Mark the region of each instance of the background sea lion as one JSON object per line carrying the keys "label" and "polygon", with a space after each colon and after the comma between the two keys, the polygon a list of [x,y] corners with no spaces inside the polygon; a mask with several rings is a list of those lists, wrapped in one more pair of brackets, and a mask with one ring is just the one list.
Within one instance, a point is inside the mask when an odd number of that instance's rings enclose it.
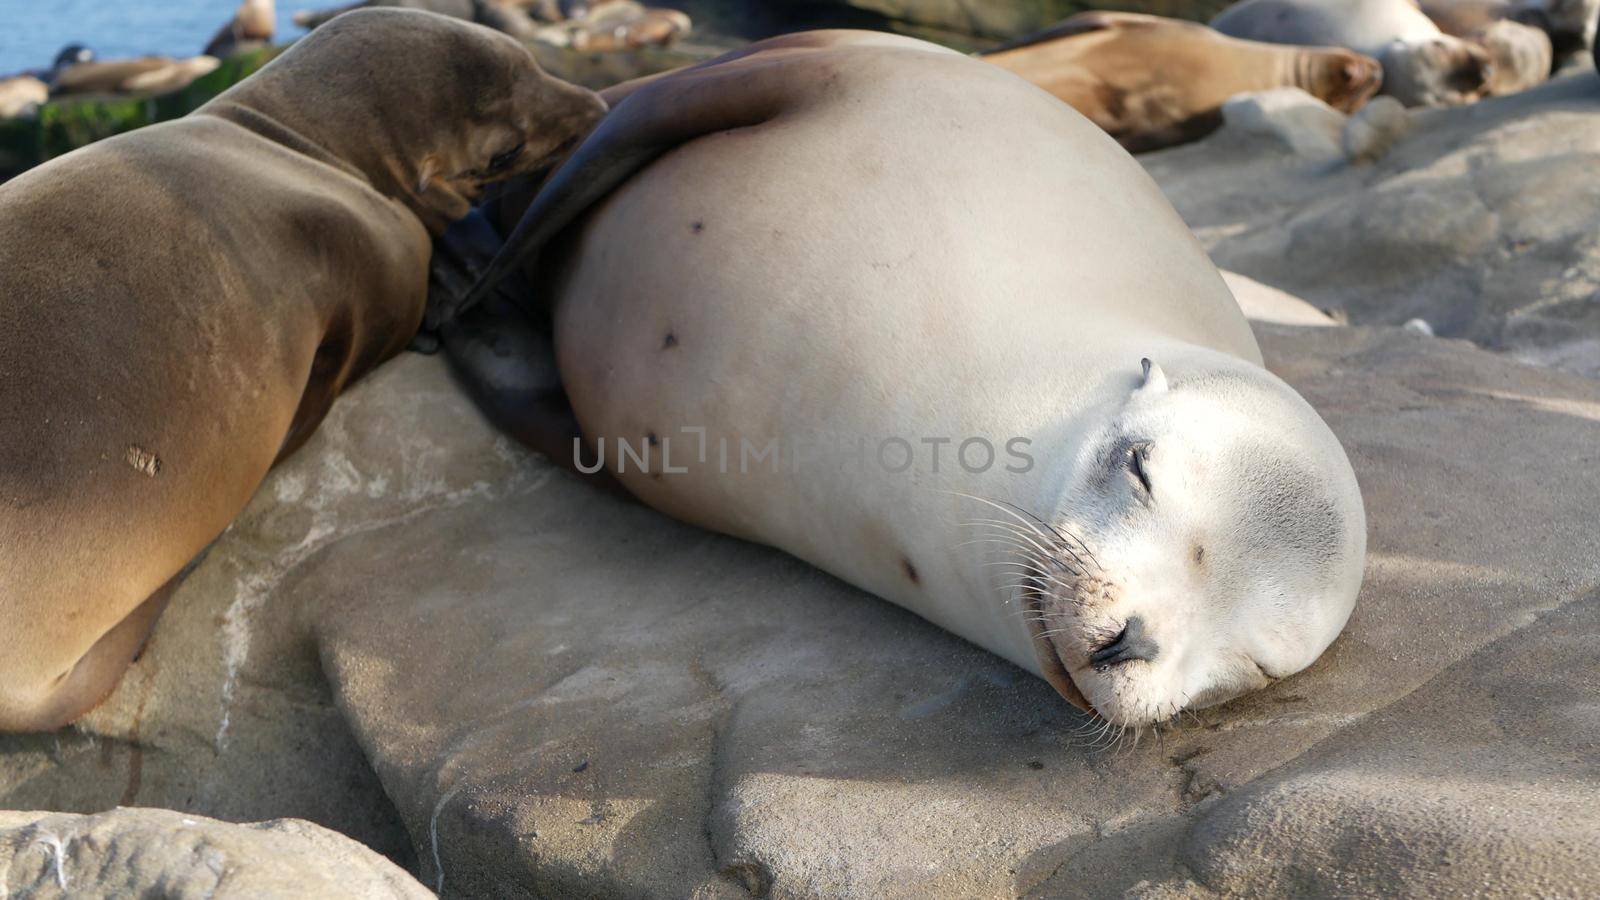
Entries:
{"label": "background sea lion", "polygon": [[536,38],[552,45],[597,52],[633,49],[638,47],[668,45],[690,32],[692,23],[687,15],[679,10],[647,7],[632,0],[607,0],[584,10],[581,14],[538,29]]}
{"label": "background sea lion", "polygon": [[[910,38],[825,31],[765,41],[716,61],[607,93],[615,110],[537,195],[444,340],[479,396],[495,397],[521,354],[550,353],[577,423],[625,488],[650,506],[692,523],[782,548],[1047,677],[1065,696],[1122,725],[1138,726],[1245,692],[1309,665],[1341,629],[1360,583],[1365,533],[1360,495],[1339,442],[1295,392],[1263,369],[1252,333],[1207,255],[1140,166],[1098,128],[1048,94],[993,66]],[[472,306],[577,216],[579,222],[524,304],[548,312],[554,338]],[[800,443],[810,448],[750,466],[747,449]],[[514,403],[490,403],[490,413],[516,433],[523,426]],[[619,439],[646,458],[641,466],[616,455]],[[997,590],[995,573],[1010,571],[1015,591]],[[549,355],[520,360],[533,370],[551,368]]]}
{"label": "background sea lion", "polygon": [[1385,70],[1382,91],[1409,106],[1458,104],[1476,101],[1485,93],[1491,60],[1483,48],[1441,32],[1410,0],[1241,0],[1220,13],[1209,24],[1220,33],[1250,40],[1290,44],[1343,46],[1378,59]]}
{"label": "background sea lion", "polygon": [[266,46],[274,37],[276,25],[276,12],[274,0],[243,0],[233,16],[208,43],[202,53],[222,59],[237,53],[246,52]]}
{"label": "background sea lion", "polygon": [[293,17],[294,24],[309,30],[318,28],[340,15],[360,9],[373,8],[392,8],[425,11],[483,25],[511,35],[521,40],[529,40],[534,36],[536,28],[525,12],[498,0],[364,0],[351,4],[326,10],[297,12]]}
{"label": "background sea lion", "polygon": [[484,183],[539,169],[597,118],[603,107],[596,95],[545,76],[524,46],[488,29],[417,11],[358,12],[315,33],[190,116],[94,143],[0,185],[0,546],[0,635],[0,731],[44,730],[70,722],[106,696],[145,637],[178,575],[243,507],[271,465],[305,441],[343,387],[407,345],[424,313],[431,233],[464,214]]}
{"label": "background sea lion", "polygon": [[1346,113],[1353,112],[1379,89],[1382,71],[1376,60],[1343,48],[1291,47],[1229,38],[1196,23],[1130,13],[1092,12],[1075,15],[1050,30],[981,57],[1022,77],[1068,103],[1136,153],[1203,137],[1221,124],[1220,105],[1235,94],[1288,86],[1297,87]]}
{"label": "background sea lion", "polygon": [[1486,87],[1490,95],[1503,96],[1531,88],[1548,80],[1554,65],[1554,54],[1551,40],[1546,31],[1508,19],[1489,23],[1466,35],[1466,39],[1486,48],[1492,63]]}
{"label": "background sea lion", "polygon": [[1503,0],[1427,0],[1418,6],[1444,33],[1459,37],[1484,47],[1493,61],[1488,83],[1489,93],[1499,95],[1514,93],[1547,80],[1556,65],[1553,37],[1537,22],[1526,24],[1518,16],[1533,9]]}
{"label": "background sea lion", "polygon": [[53,95],[106,94],[138,92],[159,92],[181,88],[200,76],[216,69],[220,62],[215,57],[201,56],[181,60],[163,56],[148,56],[121,60],[94,61],[70,65],[59,71],[52,85]]}
{"label": "background sea lion", "polygon": [[47,101],[49,96],[48,86],[42,81],[30,75],[19,75],[0,79],[0,119],[13,118],[31,111]]}

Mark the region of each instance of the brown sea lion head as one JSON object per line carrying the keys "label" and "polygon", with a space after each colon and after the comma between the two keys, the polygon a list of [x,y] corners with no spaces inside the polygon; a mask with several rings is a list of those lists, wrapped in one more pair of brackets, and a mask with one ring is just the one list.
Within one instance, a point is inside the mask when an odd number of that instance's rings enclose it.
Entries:
{"label": "brown sea lion head", "polygon": [[407,205],[435,234],[466,214],[486,185],[549,167],[595,125],[606,109],[598,95],[545,74],[522,43],[489,28],[418,10],[371,8],[343,14],[308,35],[258,73],[199,110],[231,119],[270,134],[273,125],[286,128],[357,170],[381,192]]}
{"label": "brown sea lion head", "polygon": [[1312,56],[1307,91],[1341,112],[1351,113],[1363,106],[1381,88],[1383,81],[1383,67],[1376,59],[1342,48],[1317,48],[1306,52]]}
{"label": "brown sea lion head", "polygon": [[1493,70],[1490,54],[1483,47],[1452,36],[1442,35],[1421,41],[1392,43],[1384,52],[1382,58],[1386,91],[1407,106],[1451,106],[1475,102],[1485,96]]}

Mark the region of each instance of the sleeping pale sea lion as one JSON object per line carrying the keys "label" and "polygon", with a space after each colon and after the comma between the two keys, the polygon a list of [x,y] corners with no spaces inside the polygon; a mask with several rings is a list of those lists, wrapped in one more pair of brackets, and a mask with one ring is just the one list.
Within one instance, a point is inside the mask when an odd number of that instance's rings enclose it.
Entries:
{"label": "sleeping pale sea lion", "polygon": [[1286,44],[1343,46],[1380,60],[1384,73],[1383,91],[1409,106],[1464,104],[1475,101],[1486,93],[1491,59],[1483,47],[1443,33],[1411,0],[1241,0],[1220,13],[1210,24],[1221,33],[1244,39]]}
{"label": "sleeping pale sea lion", "polygon": [[424,313],[432,235],[466,213],[485,184],[544,168],[598,118],[604,106],[595,95],[544,75],[522,44],[488,29],[418,11],[359,11],[304,38],[272,63],[187,117],[103,140],[44,164],[0,187],[0,553],[0,731],[44,731],[71,722],[106,696],[143,642],[182,571],[238,515],[270,467],[304,443],[344,387],[408,345]]}
{"label": "sleeping pale sea lion", "polygon": [[1197,23],[1129,13],[1091,12],[1073,16],[1052,29],[981,57],[986,61],[1016,73],[1074,107],[1135,153],[1203,137],[1221,125],[1221,104],[1235,94],[1296,86],[1342,112],[1353,112],[1379,89],[1382,71],[1376,60],[1344,48],[1288,46],[1233,39]]}
{"label": "sleeping pale sea lion", "polygon": [[[1119,725],[1138,726],[1237,696],[1308,666],[1343,628],[1361,580],[1366,535],[1360,494],[1344,452],[1321,419],[1294,391],[1264,369],[1252,332],[1208,256],[1142,168],[1099,128],[1055,98],[998,67],[909,38],[857,32],[814,32],[765,41],[712,62],[607,92],[615,109],[523,211],[510,202],[497,212],[517,226],[477,287],[444,315],[445,347],[495,421],[579,468],[574,442],[644,504],[691,523],[781,548],[1044,676],[1067,698]],[[531,294],[501,304],[500,284],[519,271],[532,279]],[[529,263],[555,235],[565,234],[542,268]]]}

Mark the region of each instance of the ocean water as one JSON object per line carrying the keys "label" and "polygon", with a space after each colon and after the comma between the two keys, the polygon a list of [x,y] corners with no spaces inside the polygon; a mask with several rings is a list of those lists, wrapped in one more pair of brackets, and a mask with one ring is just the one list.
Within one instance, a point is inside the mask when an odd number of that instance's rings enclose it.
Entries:
{"label": "ocean water", "polygon": [[[183,57],[198,54],[223,23],[230,19],[240,0],[0,0],[0,76],[24,69],[47,67],[61,48],[69,43],[83,43],[94,49],[102,59],[155,54]],[[278,41],[282,42],[304,33],[290,22],[291,15],[300,9],[342,5],[341,0],[278,0]]]}

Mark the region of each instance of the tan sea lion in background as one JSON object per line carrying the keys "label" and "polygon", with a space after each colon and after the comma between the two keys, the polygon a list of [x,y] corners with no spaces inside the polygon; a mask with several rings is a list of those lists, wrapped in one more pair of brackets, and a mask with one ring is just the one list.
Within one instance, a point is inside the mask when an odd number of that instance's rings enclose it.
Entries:
{"label": "tan sea lion in background", "polygon": [[0,187],[0,545],[0,731],[39,731],[68,724],[106,696],[144,640],[179,575],[243,508],[271,465],[302,445],[343,387],[407,346],[424,314],[432,234],[463,215],[486,183],[539,170],[592,125],[604,108],[597,96],[543,74],[525,47],[491,30],[418,11],[358,12],[303,39],[272,63],[187,117],[100,141],[38,167]]}
{"label": "tan sea lion in background", "polygon": [[1541,29],[1510,20],[1500,20],[1483,26],[1463,36],[1485,48],[1493,62],[1486,88],[1490,95],[1504,96],[1530,88],[1549,80],[1554,64],[1554,52],[1550,36]]}
{"label": "tan sea lion in background", "polygon": [[1220,105],[1235,94],[1290,86],[1299,88],[1346,113],[1355,111],[1380,88],[1382,72],[1376,60],[1346,49],[1330,47],[1293,47],[1228,38],[1201,24],[1133,13],[1091,12],[1074,16],[1047,31],[982,56],[984,60],[1018,74],[1076,108],[1133,152],[1155,149],[1203,137],[1221,124]]}
{"label": "tan sea lion in background", "polygon": [[1343,46],[1380,60],[1384,73],[1382,92],[1395,97],[1407,106],[1454,105],[1473,102],[1485,95],[1492,62],[1486,49],[1440,31],[1411,0],[1240,0],[1215,17],[1210,24],[1217,31],[1237,38],[1283,44]]}
{"label": "tan sea lion in background", "polygon": [[204,48],[203,53],[221,59],[235,54],[259,49],[270,44],[275,34],[276,24],[276,10],[274,0],[243,0],[230,21],[223,26]]}
{"label": "tan sea lion in background", "polygon": [[292,18],[295,24],[309,30],[318,28],[336,17],[359,9],[378,8],[410,9],[429,12],[483,25],[508,34],[521,40],[529,40],[534,36],[536,28],[526,12],[500,0],[360,0],[362,1],[326,10],[296,12]]}
{"label": "tan sea lion in background", "polygon": [[1515,16],[1526,8],[1501,0],[1429,0],[1420,4],[1421,11],[1445,33],[1484,46],[1493,63],[1489,80],[1489,94],[1505,95],[1529,88],[1548,79],[1555,65],[1554,46],[1551,35],[1535,24],[1526,24]]}
{"label": "tan sea lion in background", "polygon": [[[607,92],[615,109],[526,208],[498,211],[518,225],[444,331],[447,351],[493,419],[573,465],[574,423],[621,485],[648,505],[691,523],[781,548],[1044,676],[1066,697],[1119,725],[1140,726],[1245,693],[1309,665],[1342,629],[1361,583],[1366,529],[1357,484],[1338,441],[1301,397],[1264,369],[1252,332],[1207,255],[1140,165],[1098,128],[1060,101],[998,67],[910,38],[863,32],[814,32],[764,41],[715,61]],[[533,277],[533,293],[504,302],[495,286],[518,270]],[[526,268],[534,252],[565,231],[546,268]],[[571,401],[564,415],[538,404],[541,384],[547,399]],[[777,453],[751,463],[754,448]]]}
{"label": "tan sea lion in background", "polygon": [[537,29],[537,39],[553,45],[595,52],[627,50],[647,46],[662,46],[669,45],[690,32],[692,25],[690,18],[679,10],[647,7],[632,0],[605,0],[590,7],[581,15]]}
{"label": "tan sea lion in background", "polygon": [[47,101],[49,96],[48,86],[41,80],[31,75],[18,75],[0,79],[0,119],[9,119],[28,113]]}
{"label": "tan sea lion in background", "polygon": [[182,88],[194,80],[216,69],[220,63],[216,58],[204,55],[185,59],[157,56],[80,63],[61,69],[52,87],[52,95],[118,94],[123,93],[159,93]]}

